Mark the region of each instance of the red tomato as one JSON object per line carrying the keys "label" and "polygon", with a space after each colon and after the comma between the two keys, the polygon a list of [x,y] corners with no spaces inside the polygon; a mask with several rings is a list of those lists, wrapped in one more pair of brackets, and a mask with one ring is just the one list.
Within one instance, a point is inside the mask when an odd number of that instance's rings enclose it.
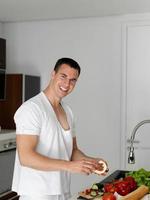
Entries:
{"label": "red tomato", "polygon": [[91,191],[91,188],[87,189],[85,191],[86,196],[87,195],[89,195]]}
{"label": "red tomato", "polygon": [[123,179],[128,182],[130,186],[131,191],[133,191],[137,188],[137,184],[134,178],[130,176],[128,176]]}
{"label": "red tomato", "polygon": [[106,183],[104,186],[104,191],[107,192],[113,193],[117,190],[116,189],[113,183]]}
{"label": "red tomato", "polygon": [[117,193],[123,196],[124,196],[130,193],[131,191],[130,184],[126,181],[122,180],[122,181],[117,182],[115,185]]}
{"label": "red tomato", "polygon": [[135,180],[132,176],[128,176],[123,179],[129,182],[135,182]]}
{"label": "red tomato", "polygon": [[116,200],[116,196],[112,193],[104,193],[103,197],[102,195],[102,200]]}
{"label": "red tomato", "polygon": [[116,192],[121,195],[124,196],[135,190],[137,188],[137,184],[133,177],[129,176],[127,177],[115,180],[114,181],[110,183],[106,183],[104,186],[104,191],[107,193],[114,193]]}

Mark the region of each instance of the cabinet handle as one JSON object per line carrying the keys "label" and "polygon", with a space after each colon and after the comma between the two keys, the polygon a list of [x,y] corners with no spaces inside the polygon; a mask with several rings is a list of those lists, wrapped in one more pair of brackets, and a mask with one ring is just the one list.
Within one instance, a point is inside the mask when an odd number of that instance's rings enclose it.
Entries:
{"label": "cabinet handle", "polygon": [[[139,144],[141,142],[138,140],[134,140],[133,143],[135,144]],[[131,139],[127,139],[127,143],[131,143]]]}

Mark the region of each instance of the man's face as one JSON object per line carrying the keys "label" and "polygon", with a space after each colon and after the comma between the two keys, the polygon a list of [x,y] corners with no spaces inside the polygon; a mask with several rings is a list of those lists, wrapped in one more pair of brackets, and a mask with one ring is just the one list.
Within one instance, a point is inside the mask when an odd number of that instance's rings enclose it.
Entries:
{"label": "man's face", "polygon": [[71,92],[75,86],[76,83],[79,75],[77,70],[73,68],[72,69],[69,65],[65,64],[62,64],[58,71],[57,72],[53,71],[52,76],[52,80],[55,92],[55,94],[56,94],[58,98],[60,98],[64,97],[70,93],[71,93]]}

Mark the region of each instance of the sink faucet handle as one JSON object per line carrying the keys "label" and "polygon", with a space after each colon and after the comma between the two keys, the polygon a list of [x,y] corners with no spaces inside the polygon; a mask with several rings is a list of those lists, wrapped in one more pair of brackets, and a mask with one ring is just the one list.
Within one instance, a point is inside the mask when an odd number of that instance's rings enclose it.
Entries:
{"label": "sink faucet handle", "polygon": [[128,159],[128,163],[130,164],[134,164],[135,162],[134,148],[133,146],[131,147],[130,148]]}

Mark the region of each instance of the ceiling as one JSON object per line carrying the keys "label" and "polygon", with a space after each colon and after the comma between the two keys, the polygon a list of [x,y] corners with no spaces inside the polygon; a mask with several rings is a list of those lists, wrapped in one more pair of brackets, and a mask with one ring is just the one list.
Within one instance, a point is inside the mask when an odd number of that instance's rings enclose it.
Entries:
{"label": "ceiling", "polygon": [[0,22],[6,22],[25,21],[38,20],[61,19],[71,18],[92,17],[100,17],[104,16],[115,15],[135,13],[145,13],[150,12],[150,0],[0,0]]}

